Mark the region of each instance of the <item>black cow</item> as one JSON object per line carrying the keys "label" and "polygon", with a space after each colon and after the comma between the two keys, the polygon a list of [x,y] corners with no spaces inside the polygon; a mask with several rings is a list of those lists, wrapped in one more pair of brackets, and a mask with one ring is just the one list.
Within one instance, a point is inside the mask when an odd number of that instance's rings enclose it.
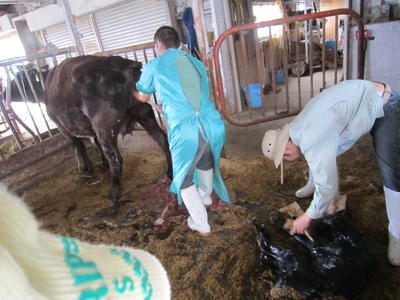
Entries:
{"label": "black cow", "polygon": [[150,104],[140,102],[133,98],[132,92],[135,88],[135,82],[139,79],[142,63],[115,56],[106,57],[90,56],[81,56],[64,60],[61,64],[50,70],[45,83],[45,102],[48,114],[57,125],[59,129],[77,148],[84,162],[86,171],[93,172],[93,167],[80,137],[93,137],[96,144],[102,153],[103,163],[109,166],[112,174],[112,188],[109,196],[110,200],[117,200],[120,195],[120,184],[122,172],[122,160],[117,144],[118,133],[124,135],[132,132],[137,121],[144,128],[163,150],[166,156],[168,165],[167,175],[172,178],[172,163],[166,135],[157,124],[153,110]]}
{"label": "black cow", "polygon": [[[20,102],[25,101],[19,89],[16,80],[20,85],[21,89],[26,93],[27,101],[35,103],[36,101],[31,87],[28,79],[22,67],[18,67],[19,70],[16,74],[16,79],[11,80],[10,90],[11,96],[10,102]],[[43,67],[40,71],[34,67],[28,65],[26,68],[31,82],[34,89],[36,93],[38,100],[42,102],[44,98],[44,92],[42,84],[40,81],[41,77],[40,76],[40,72],[44,80],[46,79],[48,72],[48,66]],[[4,90],[3,96],[6,100],[6,94],[7,90]]]}
{"label": "black cow", "polygon": [[[347,220],[347,214],[344,210],[333,215],[313,221],[314,236],[320,238],[314,242],[303,235],[295,235],[294,239],[306,249],[307,254],[302,254],[292,250],[273,245],[270,237],[264,226],[252,221],[256,229],[257,239],[260,249],[260,258],[262,266],[270,266],[276,277],[276,287],[289,286],[308,297],[317,297],[338,296],[353,297],[360,293],[368,284],[370,278],[375,268],[375,262],[361,241],[353,231]],[[270,219],[277,227],[282,228],[284,218],[276,216]]]}

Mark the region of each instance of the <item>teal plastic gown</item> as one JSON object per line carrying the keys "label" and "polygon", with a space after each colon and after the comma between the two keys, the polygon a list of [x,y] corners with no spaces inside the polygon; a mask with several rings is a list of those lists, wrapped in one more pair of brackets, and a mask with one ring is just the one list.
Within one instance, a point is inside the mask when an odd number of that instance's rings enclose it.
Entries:
{"label": "teal plastic gown", "polygon": [[[180,49],[176,49],[170,48],[146,65],[140,79],[136,84],[137,91],[147,94],[156,93],[158,101],[161,105],[169,127],[168,137],[173,165],[173,180],[169,191],[178,195],[178,204],[182,203],[180,192],[180,188],[194,160],[198,146],[198,135],[200,134],[210,145],[213,156],[214,168],[213,188],[217,195],[226,203],[230,202],[229,196],[221,175],[219,166],[221,153],[225,140],[225,126],[219,114],[209,96],[208,80],[206,70],[201,62],[184,51]],[[192,62],[201,76],[201,96],[200,109],[197,113],[188,100],[181,86],[176,66],[176,56],[178,53],[186,55]],[[197,169],[193,180],[197,181]]]}

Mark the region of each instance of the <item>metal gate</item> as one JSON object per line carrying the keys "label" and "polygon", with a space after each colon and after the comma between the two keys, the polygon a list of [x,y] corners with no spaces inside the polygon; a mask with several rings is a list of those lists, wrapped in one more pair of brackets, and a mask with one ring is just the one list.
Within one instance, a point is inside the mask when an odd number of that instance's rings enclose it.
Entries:
{"label": "metal gate", "polygon": [[[42,69],[44,65],[49,65],[50,68],[55,66],[66,58],[71,57],[76,55],[73,48],[66,48],[43,53],[34,57],[13,59],[0,61],[0,68],[6,75],[5,79],[7,88],[3,90],[3,85],[0,85],[0,161],[7,159],[10,155],[19,151],[32,145],[36,145],[54,135],[56,127],[54,123],[48,117],[43,103],[44,87],[44,81],[47,71]],[[97,53],[96,55],[117,55],[147,64],[149,60],[155,58],[153,43],[146,43],[144,44],[131,46]],[[158,121],[162,127],[164,125],[163,119],[158,109],[158,103],[154,94],[151,103],[158,117]],[[2,149],[4,140],[8,142],[4,149]]]}
{"label": "metal gate", "polygon": [[[343,43],[352,21],[356,21],[358,28],[358,58],[358,67],[357,78],[362,79],[364,75],[365,48],[364,41],[364,28],[361,17],[351,9],[337,9],[328,11],[282,18],[258,23],[246,24],[233,27],[222,33],[217,40],[214,47],[213,60],[215,75],[215,94],[217,107],[221,112],[226,120],[234,125],[245,126],[282,118],[294,115],[300,112],[305,102],[325,88],[338,82],[346,75],[346,68],[348,61],[348,50],[344,46],[348,43]],[[233,71],[236,75],[235,98],[226,100],[221,72],[220,57],[221,47],[227,47],[229,52]],[[326,40],[326,25],[328,19],[333,20],[335,28],[334,40]],[[266,36],[261,40],[258,36],[260,28],[266,32]]]}
{"label": "metal gate", "polygon": [[[59,57],[71,57],[75,51],[71,48],[66,48],[50,52],[45,52],[29,58],[19,58],[0,61],[0,67],[6,76],[5,80],[7,81],[6,88],[1,87],[0,92],[0,137],[3,139],[11,138],[10,143],[13,148],[11,152],[17,152],[33,144],[37,144],[43,140],[53,136],[55,125],[50,120],[46,113],[43,103],[44,89],[44,81],[47,73],[47,69],[56,65]],[[5,158],[4,150],[0,149],[0,160]]]}

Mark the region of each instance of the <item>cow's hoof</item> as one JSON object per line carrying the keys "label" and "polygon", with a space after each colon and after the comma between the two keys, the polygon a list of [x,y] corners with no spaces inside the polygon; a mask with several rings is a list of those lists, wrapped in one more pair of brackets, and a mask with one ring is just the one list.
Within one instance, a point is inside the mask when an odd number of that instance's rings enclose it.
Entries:
{"label": "cow's hoof", "polygon": [[102,165],[105,169],[109,169],[109,164],[107,160],[102,160]]}
{"label": "cow's hoof", "polygon": [[82,170],[84,173],[90,176],[92,176],[94,173],[94,171],[93,167],[84,167]]}
{"label": "cow's hoof", "polygon": [[120,196],[120,195],[119,191],[111,191],[108,197],[109,200],[113,203],[117,202],[119,200]]}

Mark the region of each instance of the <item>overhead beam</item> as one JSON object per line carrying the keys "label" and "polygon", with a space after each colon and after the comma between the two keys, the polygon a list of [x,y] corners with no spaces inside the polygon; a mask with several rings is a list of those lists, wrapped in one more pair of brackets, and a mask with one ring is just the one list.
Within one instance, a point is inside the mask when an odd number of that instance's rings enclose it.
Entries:
{"label": "overhead beam", "polygon": [[8,0],[0,0],[0,5],[8,5],[25,4],[44,4],[55,3],[55,1],[53,0],[16,0],[12,1]]}

